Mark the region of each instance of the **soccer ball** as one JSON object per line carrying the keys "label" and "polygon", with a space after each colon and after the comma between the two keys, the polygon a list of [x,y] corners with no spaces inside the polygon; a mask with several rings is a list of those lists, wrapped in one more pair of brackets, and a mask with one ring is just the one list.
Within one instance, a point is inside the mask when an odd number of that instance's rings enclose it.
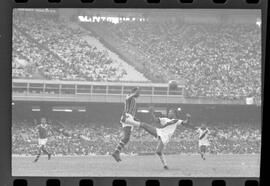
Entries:
{"label": "soccer ball", "polygon": [[173,80],[169,81],[169,88],[172,89],[176,89],[178,85],[177,81]]}

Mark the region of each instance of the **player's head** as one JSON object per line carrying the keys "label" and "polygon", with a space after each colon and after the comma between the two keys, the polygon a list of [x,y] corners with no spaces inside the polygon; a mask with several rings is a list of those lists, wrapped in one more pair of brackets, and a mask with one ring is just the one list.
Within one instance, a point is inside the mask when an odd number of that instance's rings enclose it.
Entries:
{"label": "player's head", "polygon": [[135,98],[139,97],[140,93],[140,91],[139,87],[136,87],[132,89],[131,92],[133,95],[135,92],[135,97],[134,95]]}
{"label": "player's head", "polygon": [[172,119],[173,118],[177,118],[177,110],[173,108],[171,108],[168,113],[168,118]]}
{"label": "player's head", "polygon": [[47,118],[43,117],[41,119],[41,124],[46,124],[46,119]]}

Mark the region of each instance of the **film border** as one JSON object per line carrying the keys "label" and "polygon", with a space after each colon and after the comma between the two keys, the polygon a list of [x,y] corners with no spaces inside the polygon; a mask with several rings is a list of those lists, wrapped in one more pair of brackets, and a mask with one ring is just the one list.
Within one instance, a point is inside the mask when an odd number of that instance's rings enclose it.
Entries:
{"label": "film border", "polygon": [[[211,9],[215,8],[236,9],[262,9],[262,15],[262,79],[263,85],[266,83],[265,78],[265,70],[268,69],[265,63],[266,59],[266,43],[267,9],[267,0],[259,0],[259,3],[255,4],[247,4],[245,0],[227,0],[225,4],[217,4],[213,3],[213,0],[193,0],[193,3],[182,3],[178,0],[161,0],[160,3],[153,3],[149,4],[146,0],[128,0],[127,3],[116,3],[112,0],[94,0],[93,3],[83,3],[79,0],[63,0],[59,3],[51,3],[47,0],[30,0],[26,3],[17,3],[14,1],[7,0],[3,1],[0,1],[0,18],[1,22],[0,35],[0,54],[1,64],[0,89],[3,90],[0,94],[1,111],[0,116],[0,144],[1,149],[0,174],[1,185],[13,185],[13,181],[19,179],[26,180],[28,186],[37,185],[46,185],[47,177],[11,177],[11,170],[11,109],[11,56],[12,48],[11,44],[12,32],[12,9],[15,8],[202,8]],[[153,178],[150,180],[159,180],[159,185],[179,185],[179,180],[192,180],[194,186],[201,185],[211,185],[213,180],[225,180],[226,185],[245,185],[246,180],[255,180],[259,181],[259,178],[187,178]],[[126,180],[127,185],[144,185],[148,178],[123,178],[119,177],[115,178],[108,177],[102,178],[84,178],[77,177],[75,178],[62,177],[58,178],[51,178],[60,180],[61,184],[59,185],[79,185],[81,179],[92,179],[94,185],[112,185],[113,179],[122,180]],[[262,125],[262,154],[266,152],[265,147],[266,140],[265,131],[266,130],[265,125]],[[261,179],[266,179],[266,173],[262,172],[264,163],[261,163]],[[262,155],[261,161],[264,162],[266,155]],[[263,104],[262,114],[265,109],[265,104]],[[263,123],[265,123],[265,117],[263,117]],[[262,184],[267,180],[263,180]],[[265,100],[263,96],[263,103]]]}

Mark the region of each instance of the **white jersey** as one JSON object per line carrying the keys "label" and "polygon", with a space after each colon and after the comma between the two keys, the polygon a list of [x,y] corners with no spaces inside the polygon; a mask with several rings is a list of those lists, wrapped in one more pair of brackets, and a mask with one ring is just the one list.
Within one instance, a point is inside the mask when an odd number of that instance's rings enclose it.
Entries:
{"label": "white jersey", "polygon": [[210,145],[208,139],[209,133],[210,133],[209,129],[206,128],[206,129],[199,128],[198,130],[199,136],[199,146],[206,145],[204,146],[208,146]]}
{"label": "white jersey", "polygon": [[171,119],[163,117],[158,119],[160,120],[159,121],[162,126],[166,125],[168,122],[172,122],[174,124],[171,124],[163,128],[158,128],[156,129],[158,137],[160,137],[163,143],[166,144],[167,144],[174,133],[177,127],[177,126],[182,125],[183,121],[184,120]]}

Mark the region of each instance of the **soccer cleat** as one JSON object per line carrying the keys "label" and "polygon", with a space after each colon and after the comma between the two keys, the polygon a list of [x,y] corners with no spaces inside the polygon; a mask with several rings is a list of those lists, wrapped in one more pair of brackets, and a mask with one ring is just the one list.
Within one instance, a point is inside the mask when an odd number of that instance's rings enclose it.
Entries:
{"label": "soccer cleat", "polygon": [[166,164],[163,168],[166,170],[170,169],[169,168]]}
{"label": "soccer cleat", "polygon": [[32,162],[35,163],[37,162],[39,158],[37,158]]}
{"label": "soccer cleat", "polygon": [[118,153],[116,152],[115,151],[112,155],[112,157],[116,160],[114,161],[120,162],[121,160],[119,151]]}

